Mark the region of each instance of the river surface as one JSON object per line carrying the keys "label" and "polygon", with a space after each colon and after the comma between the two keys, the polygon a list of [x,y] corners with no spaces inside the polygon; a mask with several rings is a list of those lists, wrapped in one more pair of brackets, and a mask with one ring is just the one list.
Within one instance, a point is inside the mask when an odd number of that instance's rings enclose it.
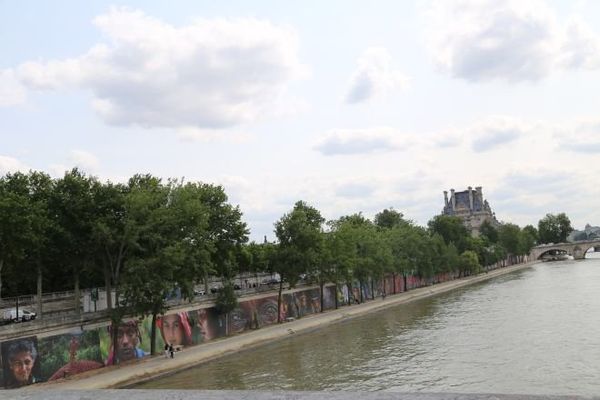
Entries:
{"label": "river surface", "polygon": [[401,305],[327,327],[315,332],[290,337],[272,344],[223,358],[137,386],[142,388],[277,390],[319,390],[490,393],[513,394],[559,394],[600,395],[600,253],[588,253],[584,261],[565,261],[537,264],[530,268],[413,303]]}

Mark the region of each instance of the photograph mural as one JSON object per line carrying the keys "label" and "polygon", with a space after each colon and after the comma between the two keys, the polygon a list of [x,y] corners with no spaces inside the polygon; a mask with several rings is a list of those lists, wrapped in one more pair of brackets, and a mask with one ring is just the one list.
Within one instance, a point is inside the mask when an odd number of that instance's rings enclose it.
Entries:
{"label": "photograph mural", "polygon": [[[78,327],[72,332],[41,338],[33,336],[2,342],[0,348],[1,363],[0,378],[6,388],[16,388],[34,383],[67,378],[76,374],[114,364],[116,360],[111,340],[112,326],[107,326],[83,331]],[[278,323],[278,314],[284,320],[288,318],[299,318],[320,312],[321,302],[319,287],[282,294],[282,308],[278,309],[277,294],[240,302],[238,307],[228,315],[228,320],[213,307],[180,312],[159,316],[156,321],[156,349],[160,352],[166,343],[183,348],[203,343],[226,335],[227,325],[230,335]],[[152,317],[126,320],[119,325],[117,334],[119,362],[128,362],[143,358],[150,354]],[[360,298],[359,282],[353,282],[352,286],[340,284],[337,291],[333,285],[324,288],[323,309],[335,309],[335,295],[339,306],[347,305]],[[394,279],[390,277],[378,284],[362,283],[363,301],[370,300],[374,289],[374,296],[381,296],[384,283],[388,294],[393,294]],[[411,288],[423,285],[424,281],[416,277],[408,277],[407,286]],[[396,276],[396,292],[404,291],[403,276]],[[451,279],[449,275],[438,276],[439,281]]]}
{"label": "photograph mural", "polygon": [[202,308],[197,310],[187,311],[159,316],[156,321],[156,326],[159,333],[157,336],[157,348],[163,348],[165,344],[171,344],[176,347],[196,345],[225,335],[225,323],[214,308]]}
{"label": "photograph mural", "polygon": [[239,333],[249,329],[257,329],[261,327],[277,323],[278,312],[277,307],[277,296],[270,296],[264,298],[254,299],[242,302],[240,302],[238,308],[231,312],[229,316],[229,325],[230,333]]}
{"label": "photograph mural", "polygon": [[41,373],[37,337],[27,337],[1,343],[1,351],[3,363],[3,375],[4,387],[9,389],[16,388],[32,384],[41,381]]}
{"label": "photograph mural", "polygon": [[100,368],[104,365],[101,356],[99,334],[98,330],[92,330],[83,332],[79,331],[71,334],[60,335],[39,339],[39,353],[41,369],[41,377],[45,382],[67,377],[90,370]]}
{"label": "photograph mural", "polygon": [[102,358],[105,365],[111,365],[115,364],[117,355],[120,362],[125,362],[142,358],[150,354],[150,328],[149,317],[143,321],[135,320],[124,321],[119,325],[117,335],[117,354],[115,354],[111,340],[112,330],[111,324],[105,328],[100,330],[100,346]]}

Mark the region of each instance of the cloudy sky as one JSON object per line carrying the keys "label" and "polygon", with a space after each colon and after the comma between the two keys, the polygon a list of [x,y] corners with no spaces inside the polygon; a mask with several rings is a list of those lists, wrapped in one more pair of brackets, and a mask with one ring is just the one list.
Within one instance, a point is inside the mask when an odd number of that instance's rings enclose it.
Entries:
{"label": "cloudy sky", "polygon": [[75,165],[103,180],[123,181],[135,173],[151,173],[165,178],[176,177],[224,185],[233,203],[239,204],[256,240],[273,237],[273,223],[300,198],[317,207],[327,219],[361,211],[368,217],[391,206],[422,225],[443,208],[443,190],[480,186],[500,220],[522,225],[536,222],[547,213],[567,212],[576,228],[600,223],[600,1],[352,1],[348,0],[260,1],[63,1],[41,2],[0,0],[0,173],[33,169],[46,171],[56,178]]}

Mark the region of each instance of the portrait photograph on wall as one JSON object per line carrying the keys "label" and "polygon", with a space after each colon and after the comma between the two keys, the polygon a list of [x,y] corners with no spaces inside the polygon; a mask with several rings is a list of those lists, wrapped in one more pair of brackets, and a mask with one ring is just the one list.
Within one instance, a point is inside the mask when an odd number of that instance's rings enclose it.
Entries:
{"label": "portrait photograph on wall", "polygon": [[41,375],[40,360],[37,339],[36,337],[27,337],[9,341],[2,342],[0,350],[2,355],[4,384],[4,388],[16,388],[32,384],[41,381]]}

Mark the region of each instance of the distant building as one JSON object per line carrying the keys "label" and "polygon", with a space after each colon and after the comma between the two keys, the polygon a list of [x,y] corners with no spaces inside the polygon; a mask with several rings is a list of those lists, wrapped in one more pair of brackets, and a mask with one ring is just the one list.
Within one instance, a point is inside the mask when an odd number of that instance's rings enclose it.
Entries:
{"label": "distant building", "polygon": [[450,200],[448,197],[448,192],[444,190],[444,196],[445,204],[442,214],[460,217],[465,225],[475,237],[479,235],[479,230],[484,221],[489,221],[489,223],[496,227],[500,225],[490,207],[487,200],[483,200],[482,187],[476,187],[474,191],[471,186],[465,191],[457,192],[453,189],[450,190]]}
{"label": "distant building", "polygon": [[571,242],[575,241],[594,240],[600,238],[600,227],[596,226],[591,226],[590,224],[586,224],[583,231],[573,230],[568,237],[567,241]]}

